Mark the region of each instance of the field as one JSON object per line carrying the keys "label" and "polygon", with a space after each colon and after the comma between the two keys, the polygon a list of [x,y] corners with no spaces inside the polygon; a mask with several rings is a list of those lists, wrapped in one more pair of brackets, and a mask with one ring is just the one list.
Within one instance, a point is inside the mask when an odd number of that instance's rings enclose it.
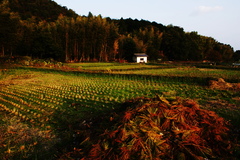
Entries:
{"label": "field", "polygon": [[[120,106],[124,101],[137,97],[153,97],[157,95],[162,95],[170,97],[178,97],[194,99],[206,109],[212,110],[229,121],[236,127],[240,122],[240,94],[239,90],[222,90],[209,88],[209,80],[215,80],[218,78],[222,78],[228,82],[240,83],[240,70],[226,67],[201,67],[190,65],[180,65],[164,64],[160,65],[148,64],[130,64],[108,63],[72,63],[70,64],[65,64],[73,69],[65,70],[44,68],[20,67],[9,69],[0,69],[0,114],[2,127],[0,131],[3,135],[0,141],[0,155],[6,159],[13,159],[20,156],[27,159],[47,159],[56,159],[64,152],[71,151],[74,147],[74,139],[73,135],[77,132],[81,132],[81,127],[90,125],[94,118],[107,116],[106,118]],[[35,138],[26,137],[30,135]],[[22,125],[22,129],[17,127]],[[98,125],[94,124],[95,128]]]}

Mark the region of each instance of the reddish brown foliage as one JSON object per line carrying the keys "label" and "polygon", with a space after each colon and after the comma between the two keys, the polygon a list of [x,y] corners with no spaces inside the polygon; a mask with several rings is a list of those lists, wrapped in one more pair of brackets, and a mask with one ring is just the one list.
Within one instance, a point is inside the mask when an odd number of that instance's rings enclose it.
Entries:
{"label": "reddish brown foliage", "polygon": [[229,90],[240,91],[240,83],[231,83],[225,82],[225,80],[221,78],[220,77],[217,81],[211,80],[209,82],[209,87],[212,89],[227,90]]}
{"label": "reddish brown foliage", "polygon": [[132,100],[124,104],[130,105],[134,104],[135,108],[132,107],[123,114],[123,116],[116,117],[114,118],[119,120],[111,131],[106,130],[97,144],[93,145],[88,156],[83,159],[115,159],[119,160],[138,159],[195,159],[197,160],[213,158],[229,158],[231,154],[230,150],[231,146],[231,142],[229,141],[227,123],[224,119],[216,115],[215,112],[201,109],[199,105],[194,100],[184,100],[178,99],[174,101],[168,101],[162,97],[157,98],[159,99],[151,99],[141,98]]}

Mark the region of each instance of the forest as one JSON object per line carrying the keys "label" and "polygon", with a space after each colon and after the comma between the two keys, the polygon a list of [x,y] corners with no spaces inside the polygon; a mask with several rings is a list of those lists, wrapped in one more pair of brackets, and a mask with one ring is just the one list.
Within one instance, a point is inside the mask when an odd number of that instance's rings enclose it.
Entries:
{"label": "forest", "polygon": [[105,18],[100,15],[96,16],[90,12],[87,16],[78,15],[72,10],[64,6],[60,6],[55,2],[51,0],[0,0],[0,56],[28,56],[32,58],[47,59],[51,58],[63,62],[98,62],[121,61],[131,62],[133,54],[143,52],[148,54],[150,60],[155,62],[160,60],[177,61],[204,61],[227,62],[235,60],[240,57],[239,51],[234,52],[233,48],[229,45],[216,41],[214,38],[200,35],[196,32],[185,32],[184,29],[178,26],[169,25],[165,26],[159,23],[127,18],[129,19],[112,19],[108,17]]}

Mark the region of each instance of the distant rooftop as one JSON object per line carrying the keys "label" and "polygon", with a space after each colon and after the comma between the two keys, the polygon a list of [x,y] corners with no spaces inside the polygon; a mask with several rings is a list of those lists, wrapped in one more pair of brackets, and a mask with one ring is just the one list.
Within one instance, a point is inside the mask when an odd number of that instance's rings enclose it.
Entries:
{"label": "distant rooftop", "polygon": [[139,57],[147,57],[149,56],[145,53],[134,53],[134,56]]}

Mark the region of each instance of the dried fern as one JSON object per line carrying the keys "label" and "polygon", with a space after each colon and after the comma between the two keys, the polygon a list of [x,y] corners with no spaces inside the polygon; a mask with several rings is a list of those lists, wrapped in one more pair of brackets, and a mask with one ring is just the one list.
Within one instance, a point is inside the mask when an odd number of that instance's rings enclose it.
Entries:
{"label": "dried fern", "polygon": [[177,99],[173,101],[169,101],[163,97],[157,97],[156,99],[142,98],[134,99],[124,103],[130,106],[130,108],[123,115],[113,118],[118,120],[113,129],[104,131],[106,132],[100,137],[99,142],[93,146],[88,156],[83,159],[117,159],[121,160],[136,159],[147,159],[151,160],[156,159],[195,159],[197,160],[230,156],[230,150],[231,143],[228,139],[228,133],[227,122],[222,118],[216,115],[214,112],[201,109],[199,105],[194,100],[185,100]]}

